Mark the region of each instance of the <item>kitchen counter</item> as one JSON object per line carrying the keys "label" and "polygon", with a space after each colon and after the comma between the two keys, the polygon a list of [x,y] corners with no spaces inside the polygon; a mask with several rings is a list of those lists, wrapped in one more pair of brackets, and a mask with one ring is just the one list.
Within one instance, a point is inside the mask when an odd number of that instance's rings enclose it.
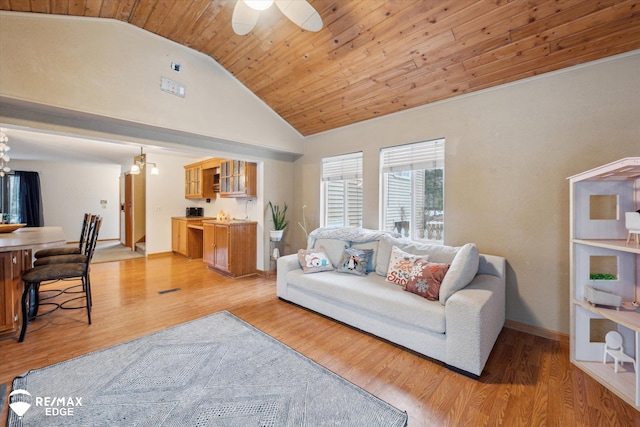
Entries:
{"label": "kitchen counter", "polygon": [[231,225],[250,224],[257,224],[257,221],[247,220],[243,220],[235,219],[224,221],[218,221],[217,219],[214,219],[210,220],[206,220],[202,223],[219,224]]}
{"label": "kitchen counter", "polygon": [[62,227],[24,227],[10,233],[0,233],[0,252],[5,252],[17,250],[33,249],[56,245],[64,244],[66,240]]}

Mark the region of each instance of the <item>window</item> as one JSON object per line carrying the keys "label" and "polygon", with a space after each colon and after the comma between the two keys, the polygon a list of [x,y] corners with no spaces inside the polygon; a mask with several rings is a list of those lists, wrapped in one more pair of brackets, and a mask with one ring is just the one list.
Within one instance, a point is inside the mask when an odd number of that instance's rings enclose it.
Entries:
{"label": "window", "polygon": [[444,221],[444,151],[445,143],[444,139],[422,142],[381,149],[381,207],[382,229],[400,232],[404,237],[417,240],[443,241]]}
{"label": "window", "polygon": [[19,210],[19,189],[18,180],[14,174],[8,174],[0,178],[1,191],[0,196],[1,201],[0,212],[3,214],[1,219],[3,223],[21,223],[21,216]]}
{"label": "window", "polygon": [[1,218],[3,222],[14,223],[25,223],[27,227],[44,226],[40,182],[39,176],[37,172],[20,171],[14,171],[13,173],[0,178],[0,210],[2,213]]}
{"label": "window", "polygon": [[322,159],[322,201],[321,205],[322,215],[322,226],[362,226],[362,152],[326,158]]}

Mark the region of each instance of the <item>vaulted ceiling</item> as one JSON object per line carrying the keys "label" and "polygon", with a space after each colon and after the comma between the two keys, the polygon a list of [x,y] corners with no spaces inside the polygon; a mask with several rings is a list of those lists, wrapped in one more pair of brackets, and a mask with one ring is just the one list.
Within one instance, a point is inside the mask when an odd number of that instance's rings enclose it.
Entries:
{"label": "vaulted ceiling", "polygon": [[209,55],[231,73],[302,134],[309,135],[441,100],[640,48],[640,1],[597,0],[423,0],[308,0],[323,18],[324,28],[316,33],[302,30],[290,21],[274,6],[262,12],[255,29],[245,37],[234,34],[230,22],[236,0],[0,0],[1,10],[111,18],[124,21]]}

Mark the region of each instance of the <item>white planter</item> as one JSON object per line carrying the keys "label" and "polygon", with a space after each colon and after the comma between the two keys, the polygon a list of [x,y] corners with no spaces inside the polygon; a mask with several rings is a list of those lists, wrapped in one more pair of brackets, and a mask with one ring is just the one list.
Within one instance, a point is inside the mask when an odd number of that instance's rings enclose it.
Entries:
{"label": "white planter", "polygon": [[270,239],[273,241],[280,241],[282,238],[284,230],[271,230],[270,233]]}

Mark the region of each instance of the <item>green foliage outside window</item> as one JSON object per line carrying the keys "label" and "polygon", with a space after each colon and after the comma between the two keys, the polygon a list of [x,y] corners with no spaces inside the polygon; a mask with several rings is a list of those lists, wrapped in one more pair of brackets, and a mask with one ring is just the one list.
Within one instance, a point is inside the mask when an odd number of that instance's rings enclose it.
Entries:
{"label": "green foliage outside window", "polygon": [[615,275],[606,273],[607,274],[599,273],[591,273],[590,276],[590,280],[617,280],[617,278]]}
{"label": "green foliage outside window", "polygon": [[443,197],[444,193],[443,188],[443,169],[427,169],[425,172],[425,209],[432,211],[443,211]]}

